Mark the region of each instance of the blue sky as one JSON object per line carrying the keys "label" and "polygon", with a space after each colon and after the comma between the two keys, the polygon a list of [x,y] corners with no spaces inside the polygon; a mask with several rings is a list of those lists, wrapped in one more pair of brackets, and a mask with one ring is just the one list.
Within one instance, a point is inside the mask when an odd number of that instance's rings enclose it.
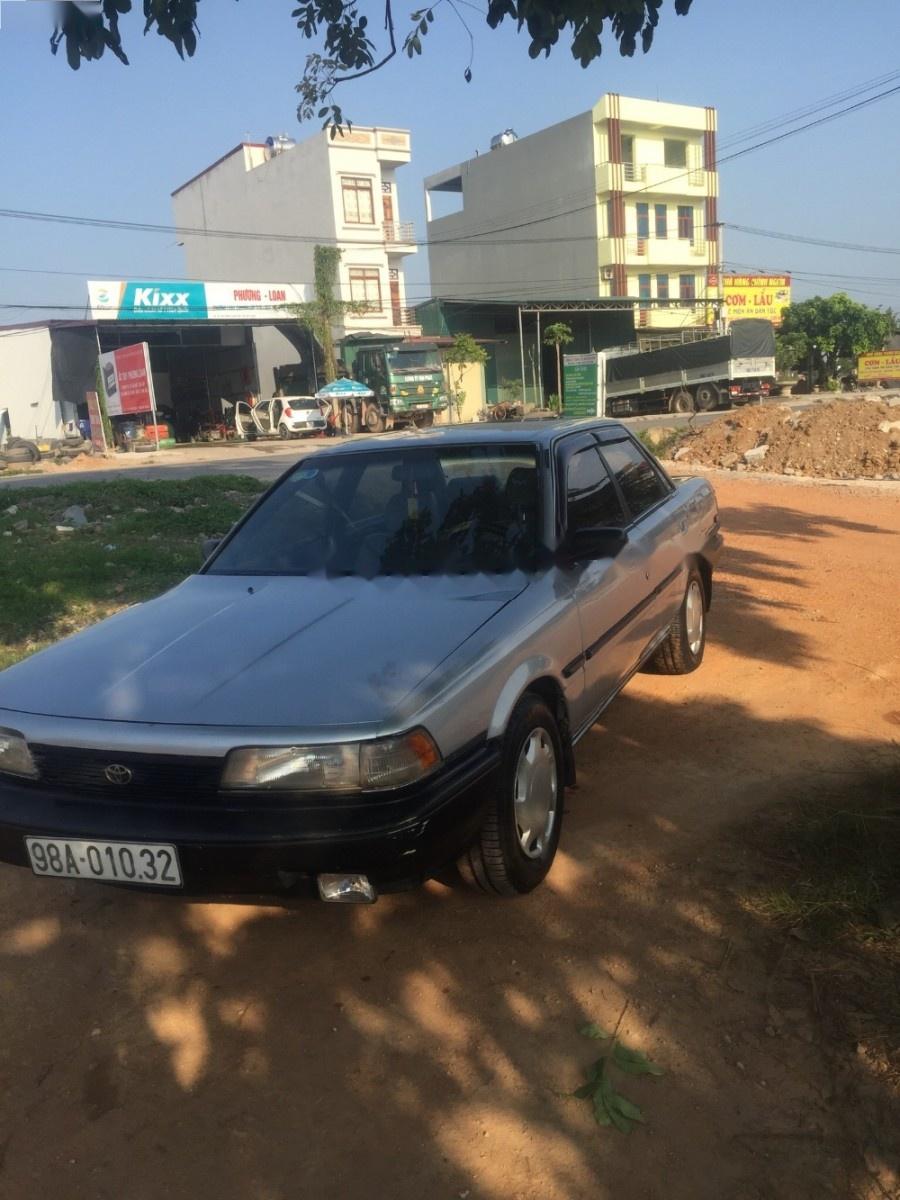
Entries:
{"label": "blue sky", "polygon": [[[400,173],[402,215],[425,234],[421,177],[487,148],[492,134],[511,125],[522,136],[584,110],[605,91],[718,107],[720,140],[897,69],[900,5],[896,0],[805,0],[696,0],[688,17],[679,18],[666,0],[652,52],[624,60],[611,42],[600,60],[584,71],[561,43],[546,61],[527,59],[528,38],[507,23],[494,33],[486,27],[477,0],[466,0],[459,9],[476,35],[472,84],[463,81],[468,55],[468,37],[446,2],[440,5],[421,60],[396,60],[383,71],[341,90],[343,109],[357,123],[409,127],[413,135],[413,162]],[[109,55],[74,72],[49,52],[49,4],[0,0],[0,147],[0,206],[159,223],[171,222],[169,192],[244,138],[255,141],[282,131],[300,139],[311,131],[296,122],[294,86],[309,48],[289,17],[296,0],[201,0],[198,55],[186,64],[155,34],[142,38],[139,12],[122,21],[132,65],[126,68]],[[900,96],[899,92],[876,105],[722,166],[720,217],[727,222],[820,238],[900,248],[897,216],[900,193]],[[174,236],[88,229],[0,218],[0,267],[71,271],[73,276],[0,271],[0,304],[81,305],[86,277],[158,278],[185,273]],[[726,232],[725,259],[739,268],[795,272],[795,298],[845,288],[864,303],[900,305],[900,255],[840,251]],[[423,248],[407,267],[410,300],[427,297],[427,254]],[[414,6],[394,2],[400,29]],[[3,309],[0,322],[27,319],[27,312]]]}

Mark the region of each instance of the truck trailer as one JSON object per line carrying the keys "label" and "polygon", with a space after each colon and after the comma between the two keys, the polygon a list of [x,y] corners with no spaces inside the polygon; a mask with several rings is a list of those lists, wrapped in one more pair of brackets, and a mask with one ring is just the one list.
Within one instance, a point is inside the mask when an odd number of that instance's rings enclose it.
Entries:
{"label": "truck trailer", "polygon": [[[566,356],[565,410],[567,415],[595,415],[616,417],[643,413],[708,411],[715,408],[760,401],[769,394],[775,380],[775,337],[772,323],[762,319],[742,319],[733,321],[727,333],[645,351],[636,346],[609,349],[594,355]],[[596,358],[596,381],[590,367]],[[596,382],[596,402],[591,394]]]}

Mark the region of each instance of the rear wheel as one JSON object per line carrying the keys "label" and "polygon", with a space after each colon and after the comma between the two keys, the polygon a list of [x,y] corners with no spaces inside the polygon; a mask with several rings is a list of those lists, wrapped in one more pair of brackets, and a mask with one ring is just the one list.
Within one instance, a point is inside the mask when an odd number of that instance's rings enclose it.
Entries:
{"label": "rear wheel", "polygon": [[708,411],[716,407],[720,402],[720,391],[716,384],[712,383],[699,384],[695,394],[696,406],[699,411]]}
{"label": "rear wheel", "polygon": [[675,413],[689,413],[695,411],[695,400],[691,393],[686,389],[682,389],[673,393],[669,405],[670,412]]}
{"label": "rear wheel", "polygon": [[490,895],[513,896],[531,891],[544,879],[552,864],[559,842],[563,811],[563,754],[557,723],[549,708],[537,696],[525,695],[513,712],[504,742],[499,781],[479,836],[460,861],[462,872],[473,879],[479,888]]}
{"label": "rear wheel", "polygon": [[689,574],[683,602],[672,622],[666,637],[648,662],[645,669],[651,673],[666,674],[684,674],[692,672],[700,666],[704,654],[706,635],[706,605],[703,581],[696,568],[692,568]]}
{"label": "rear wheel", "polygon": [[282,422],[278,427],[278,431],[279,437],[283,440],[288,440],[292,437],[292,433],[286,424]]}
{"label": "rear wheel", "polygon": [[366,408],[365,419],[365,428],[370,433],[376,433],[384,431],[385,427],[384,417],[376,406],[370,405]]}

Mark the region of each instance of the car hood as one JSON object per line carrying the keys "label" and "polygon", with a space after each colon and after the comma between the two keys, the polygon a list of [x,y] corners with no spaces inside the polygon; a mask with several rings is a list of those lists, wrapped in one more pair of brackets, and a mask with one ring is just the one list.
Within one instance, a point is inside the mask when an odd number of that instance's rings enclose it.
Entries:
{"label": "car hood", "polygon": [[528,585],[524,575],[367,579],[310,577],[297,578],[197,575],[155,600],[130,608],[0,673],[0,710],[58,717],[165,724],[257,727],[390,726],[402,712],[415,712],[410,696],[441,663]]}

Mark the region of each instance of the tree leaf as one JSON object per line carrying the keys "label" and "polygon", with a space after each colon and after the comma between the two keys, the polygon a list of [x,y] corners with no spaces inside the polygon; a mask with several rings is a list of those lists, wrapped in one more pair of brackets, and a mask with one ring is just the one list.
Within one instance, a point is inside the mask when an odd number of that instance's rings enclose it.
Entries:
{"label": "tree leaf", "polygon": [[608,1109],[609,1115],[614,1126],[621,1132],[627,1134],[631,1132],[632,1124],[630,1120],[622,1115],[615,1107]]}
{"label": "tree leaf", "polygon": [[665,1073],[663,1069],[653,1062],[641,1051],[630,1049],[620,1042],[616,1042],[613,1051],[613,1060],[618,1068],[627,1074],[638,1075],[648,1074],[654,1076],[660,1076]]}
{"label": "tree leaf", "polygon": [[593,1098],[593,1113],[596,1123],[600,1125],[607,1126],[612,1123],[614,1117],[609,1111],[604,1097],[601,1091],[597,1091]]}
{"label": "tree leaf", "polygon": [[646,1123],[641,1109],[622,1095],[616,1092],[612,1097],[607,1099],[607,1103],[610,1108],[614,1108],[626,1118],[634,1122]]}
{"label": "tree leaf", "polygon": [[574,1097],[580,1099],[587,1099],[593,1095],[596,1089],[596,1083],[591,1081],[574,1090],[571,1094]]}
{"label": "tree leaf", "polygon": [[579,1033],[585,1037],[596,1040],[609,1040],[610,1034],[606,1032],[596,1023],[590,1022],[580,1028]]}

